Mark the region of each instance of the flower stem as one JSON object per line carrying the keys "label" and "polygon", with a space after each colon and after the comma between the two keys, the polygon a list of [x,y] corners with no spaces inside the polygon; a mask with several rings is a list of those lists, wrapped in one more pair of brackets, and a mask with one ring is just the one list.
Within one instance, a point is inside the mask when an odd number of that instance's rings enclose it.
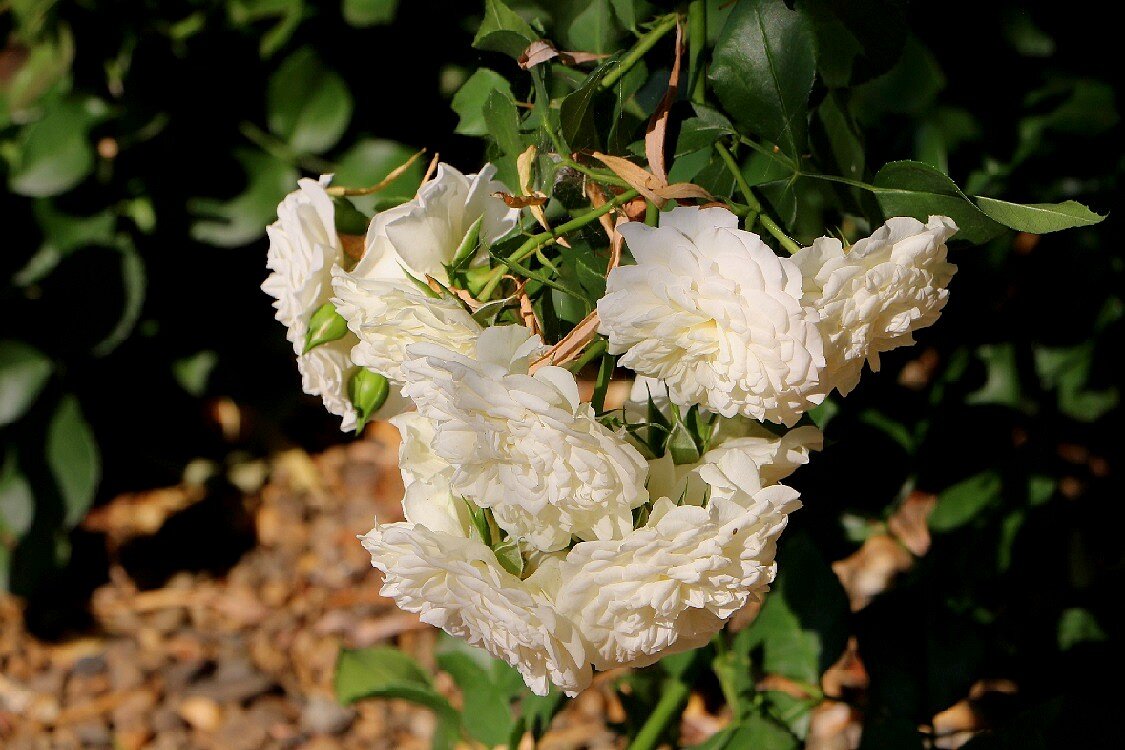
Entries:
{"label": "flower stem", "polygon": [[669,678],[665,683],[660,699],[629,747],[629,750],[654,750],[669,726],[680,714],[690,695],[690,687],[683,678]]}
{"label": "flower stem", "polygon": [[707,5],[705,0],[691,0],[688,7],[688,40],[690,80],[689,86],[690,98],[693,103],[703,103],[705,99],[706,84],[705,65],[703,61],[703,54],[706,44]]}
{"label": "flower stem", "polygon": [[796,241],[789,237],[773,219],[763,212],[761,203],[753,193],[732,155],[725,145],[720,142],[715,142],[715,148],[724,162],[728,170],[734,178],[750,209],[746,223],[749,228],[756,219],[791,254],[795,254],[800,248]]}
{"label": "flower stem", "polygon": [[608,90],[615,84],[667,33],[675,27],[679,19],[679,14],[673,13],[659,19],[654,27],[640,38],[632,48],[623,56],[618,64],[603,77],[599,85],[601,89]]}
{"label": "flower stem", "polygon": [[[638,196],[638,190],[630,189],[614,197],[599,207],[569,221],[559,225],[548,231],[531,236],[515,251],[508,257],[508,261],[517,262],[534,253],[540,248],[553,243],[560,237],[595,221],[600,217]],[[494,269],[480,292],[479,299],[487,300],[495,290],[507,267],[502,265]]]}

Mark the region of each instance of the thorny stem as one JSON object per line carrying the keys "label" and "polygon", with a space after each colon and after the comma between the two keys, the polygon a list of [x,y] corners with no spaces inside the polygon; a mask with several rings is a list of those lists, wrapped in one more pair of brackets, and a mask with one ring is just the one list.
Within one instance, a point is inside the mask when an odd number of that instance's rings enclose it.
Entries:
{"label": "thorny stem", "polygon": [[[545,232],[534,235],[526,240],[521,246],[508,257],[508,261],[517,262],[534,253],[540,248],[553,243],[560,237],[595,221],[600,217],[638,196],[638,190],[630,189],[614,197],[601,206]],[[495,290],[507,268],[503,265],[493,269],[479,295],[479,299],[487,300]]]}
{"label": "thorny stem", "polygon": [[678,13],[673,13],[659,19],[654,27],[640,38],[632,48],[623,56],[618,64],[603,77],[599,85],[601,89],[608,90],[622,78],[662,37],[676,26],[680,17]]}
{"label": "thorny stem", "polygon": [[752,225],[756,219],[791,254],[795,254],[800,248],[798,244],[783,231],[781,227],[762,211],[761,203],[753,193],[732,155],[725,145],[717,141],[714,146],[727,168],[734,178],[750,210],[746,222],[748,227]]}

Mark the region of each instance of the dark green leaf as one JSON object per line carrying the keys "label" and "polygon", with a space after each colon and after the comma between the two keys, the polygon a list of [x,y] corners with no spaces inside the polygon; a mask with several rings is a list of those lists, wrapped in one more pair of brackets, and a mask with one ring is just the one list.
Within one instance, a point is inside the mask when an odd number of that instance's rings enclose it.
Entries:
{"label": "dark green leaf", "polygon": [[387,24],[394,20],[399,0],[343,0],[342,12],[345,19],[351,26],[364,27],[380,24]]}
{"label": "dark green leaf", "polygon": [[[14,453],[8,451],[0,468],[0,533],[0,549],[4,549],[3,536],[8,535],[16,539],[22,537],[31,526],[34,515],[34,495],[28,481],[18,467]],[[0,590],[7,588],[0,584]]]}
{"label": "dark green leaf", "polygon": [[140,316],[145,298],[146,275],[144,265],[138,252],[128,241],[122,241],[116,249],[124,294],[121,300],[121,310],[111,331],[92,348],[94,356],[106,356],[126,340],[133,330]]}
{"label": "dark green leaf", "polygon": [[840,102],[841,94],[832,91],[823,101],[816,111],[827,138],[829,146],[838,174],[853,180],[863,180],[865,168],[865,157],[863,145],[856,127]]}
{"label": "dark green leaf", "polygon": [[739,125],[779,145],[786,154],[798,159],[804,152],[807,136],[807,104],[815,73],[814,41],[807,19],[795,11],[790,11],[782,0],[748,0],[736,4],[715,47],[710,75],[716,95]]}
{"label": "dark green leaf", "polygon": [[600,142],[595,114],[595,100],[600,90],[600,81],[615,62],[610,62],[600,66],[591,73],[579,88],[564,99],[560,107],[560,125],[562,137],[572,150],[598,147]]}
{"label": "dark green leaf", "polygon": [[93,433],[83,414],[77,399],[73,396],[66,396],[60,402],[48,426],[45,456],[49,468],[63,502],[65,523],[69,528],[81,521],[93,501],[101,476],[101,458]]}
{"label": "dark green leaf", "polygon": [[438,666],[450,675],[460,688],[464,701],[461,721],[472,736],[490,748],[507,742],[512,732],[513,720],[511,706],[513,695],[495,682],[492,675],[467,654],[457,651],[439,654],[437,658]]}
{"label": "dark green leaf", "polygon": [[886,216],[911,216],[924,222],[930,215],[943,215],[952,218],[959,227],[957,237],[976,244],[985,242],[1003,231],[1003,227],[985,214],[971,202],[950,178],[928,165],[912,161],[890,162],[880,170],[874,180],[874,193]]}
{"label": "dark green leaf", "polygon": [[939,532],[949,531],[960,527],[971,521],[986,508],[999,499],[1002,486],[1000,477],[995,471],[987,471],[964,480],[945,489],[938,496],[937,503],[928,518],[928,524],[931,530]]}
{"label": "dark green leaf", "polygon": [[321,153],[332,147],[343,134],[351,118],[353,103],[348,87],[341,76],[325,67],[315,52],[308,46],[291,53],[270,78],[267,91],[268,122],[271,131],[288,142],[293,149],[300,153]]}
{"label": "dark green leaf", "polygon": [[30,196],[52,196],[69,190],[87,176],[94,167],[94,151],[87,131],[104,114],[104,105],[92,99],[87,102],[67,100],[55,105],[38,121],[24,128],[19,137],[15,160],[9,173],[9,186],[13,192]]}
{"label": "dark green leaf", "polygon": [[494,90],[514,102],[510,84],[506,78],[487,68],[478,68],[457,91],[452,100],[452,108],[460,119],[454,132],[466,135],[487,135],[489,131],[484,115],[484,109],[489,97]]}
{"label": "dark green leaf", "polygon": [[993,219],[1010,228],[1029,233],[1041,234],[1100,223],[1105,217],[1095,213],[1080,203],[1072,200],[1053,204],[1017,204],[977,195],[977,204],[984,213]]}
{"label": "dark green leaf", "polygon": [[45,385],[53,369],[50,359],[36,348],[22,342],[10,340],[0,340],[0,426],[9,424],[20,418],[32,405]]}
{"label": "dark green leaf", "polygon": [[232,199],[199,198],[188,201],[188,209],[196,218],[190,229],[191,238],[204,243],[225,247],[231,247],[246,244],[264,235],[266,226],[274,220],[278,203],[296,185],[297,173],[291,166],[269,155],[249,150],[236,150],[235,154],[241,163],[248,182],[244,191]]}
{"label": "dark green leaf", "polygon": [[485,0],[484,16],[472,43],[474,48],[504,53],[513,58],[518,58],[531,42],[540,37],[518,14],[513,11],[501,0]]}

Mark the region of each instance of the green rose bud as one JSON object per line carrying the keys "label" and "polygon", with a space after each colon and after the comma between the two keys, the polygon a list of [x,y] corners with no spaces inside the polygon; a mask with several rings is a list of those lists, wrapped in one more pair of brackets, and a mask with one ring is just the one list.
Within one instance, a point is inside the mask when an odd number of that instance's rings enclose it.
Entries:
{"label": "green rose bud", "polygon": [[356,433],[358,434],[374,413],[378,411],[386,401],[389,394],[389,382],[384,376],[361,367],[350,379],[348,385],[348,393],[350,401],[357,412],[357,420]]}
{"label": "green rose bud", "polygon": [[346,320],[338,314],[331,302],[327,302],[315,311],[311,318],[305,340],[303,353],[307,353],[316,347],[328,342],[342,338],[348,331]]}

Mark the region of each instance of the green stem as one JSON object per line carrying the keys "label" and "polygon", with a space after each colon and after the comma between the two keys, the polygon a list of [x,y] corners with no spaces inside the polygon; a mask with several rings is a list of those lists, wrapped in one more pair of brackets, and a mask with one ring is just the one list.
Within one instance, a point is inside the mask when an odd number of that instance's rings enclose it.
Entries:
{"label": "green stem", "polygon": [[791,254],[795,254],[800,248],[798,244],[784,232],[780,226],[762,210],[762,205],[752,191],[733,156],[723,143],[715,142],[715,148],[724,162],[728,170],[734,178],[750,209],[746,222],[748,227],[752,226],[755,219]]}
{"label": "green stem", "polygon": [[691,0],[688,9],[688,42],[690,81],[689,87],[691,102],[703,104],[705,100],[706,83],[705,66],[703,62],[703,54],[706,44],[707,7],[706,0]]}
{"label": "green stem", "polygon": [[690,695],[690,687],[683,679],[669,678],[666,682],[658,703],[630,745],[628,750],[655,750],[668,727],[680,714]]}
{"label": "green stem", "polygon": [[602,356],[591,401],[591,405],[596,415],[600,415],[604,409],[605,400],[614,369],[615,369],[617,357],[607,353]]}
{"label": "green stem", "polygon": [[[625,203],[638,196],[638,190],[630,189],[614,197],[601,206],[556,227],[549,231],[534,235],[527,240],[506,259],[511,262],[517,262],[534,253],[540,248],[554,243],[559,238],[594,221]],[[487,300],[495,290],[504,274],[505,266],[499,266],[493,270],[481,291],[478,299]]]}
{"label": "green stem", "polygon": [[640,38],[632,48],[623,56],[618,64],[603,77],[599,85],[601,89],[608,90],[615,84],[667,33],[675,27],[679,20],[679,14],[673,13],[659,19],[655,26]]}

